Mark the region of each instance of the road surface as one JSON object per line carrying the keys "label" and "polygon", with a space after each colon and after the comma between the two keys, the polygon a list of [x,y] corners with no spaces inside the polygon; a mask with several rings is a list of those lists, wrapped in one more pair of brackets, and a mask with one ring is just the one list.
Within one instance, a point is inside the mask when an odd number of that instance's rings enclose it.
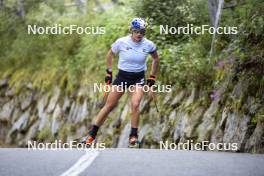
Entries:
{"label": "road surface", "polygon": [[24,175],[31,176],[47,176],[63,176],[70,175],[68,176],[78,175],[83,176],[87,175],[92,176],[178,176],[207,176],[260,176],[264,176],[264,155],[256,154],[229,153],[223,152],[188,151],[170,150],[138,149],[119,149],[91,150],[33,150],[18,148],[0,148],[0,175],[13,176]]}

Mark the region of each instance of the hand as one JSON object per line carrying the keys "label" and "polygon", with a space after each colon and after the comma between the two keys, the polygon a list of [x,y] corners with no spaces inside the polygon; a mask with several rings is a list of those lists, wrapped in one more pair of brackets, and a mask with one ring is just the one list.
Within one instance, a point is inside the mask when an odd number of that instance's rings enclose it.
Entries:
{"label": "hand", "polygon": [[112,83],[112,71],[108,69],[106,69],[105,83],[110,84]]}
{"label": "hand", "polygon": [[155,83],[155,79],[157,78],[153,75],[149,75],[151,76],[147,79],[147,85],[150,87],[154,85]]}

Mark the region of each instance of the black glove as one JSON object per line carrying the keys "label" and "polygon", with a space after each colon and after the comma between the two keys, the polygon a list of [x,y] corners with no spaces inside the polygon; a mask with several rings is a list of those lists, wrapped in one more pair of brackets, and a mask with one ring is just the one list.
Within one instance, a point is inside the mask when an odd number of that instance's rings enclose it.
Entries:
{"label": "black glove", "polygon": [[112,71],[108,69],[106,69],[105,83],[110,84],[112,83]]}
{"label": "black glove", "polygon": [[155,83],[155,79],[157,78],[153,75],[149,75],[151,76],[147,79],[147,85],[150,87],[154,85]]}

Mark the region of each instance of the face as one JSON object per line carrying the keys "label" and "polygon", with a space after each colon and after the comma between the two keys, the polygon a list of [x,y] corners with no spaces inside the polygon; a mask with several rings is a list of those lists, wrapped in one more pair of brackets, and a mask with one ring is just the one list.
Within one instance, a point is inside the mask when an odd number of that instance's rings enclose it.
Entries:
{"label": "face", "polygon": [[145,30],[132,30],[132,39],[136,42],[140,42],[144,36],[145,34]]}

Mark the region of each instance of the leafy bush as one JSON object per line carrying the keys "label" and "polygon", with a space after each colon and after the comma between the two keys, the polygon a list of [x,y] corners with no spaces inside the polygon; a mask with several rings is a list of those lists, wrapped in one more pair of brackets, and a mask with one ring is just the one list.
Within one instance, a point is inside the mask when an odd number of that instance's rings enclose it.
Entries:
{"label": "leafy bush", "polygon": [[[102,82],[105,68],[105,56],[112,43],[118,38],[127,34],[129,22],[134,16],[146,17],[150,25],[146,37],[152,40],[157,44],[159,53],[161,57],[160,64],[160,73],[162,76],[158,78],[161,82],[173,84],[184,87],[191,85],[194,86],[212,86],[217,85],[217,80],[213,83],[215,76],[223,79],[224,75],[214,70],[214,65],[217,60],[225,60],[231,52],[239,61],[238,65],[249,62],[253,54],[258,58],[262,58],[263,40],[263,2],[256,0],[251,1],[247,0],[243,4],[231,9],[224,9],[221,21],[221,26],[239,26],[239,35],[218,35],[216,41],[216,55],[213,59],[208,57],[212,36],[207,34],[198,36],[178,35],[161,35],[159,32],[159,25],[180,26],[184,26],[188,23],[196,25],[209,24],[209,18],[207,6],[207,0],[199,0],[195,1],[187,0],[180,0],[176,1],[172,0],[165,1],[159,0],[142,0],[144,1],[133,0],[132,3],[124,3],[127,6],[117,5],[103,13],[99,13],[93,12],[91,7],[86,15],[69,16],[62,7],[61,1],[47,1],[39,0],[32,4],[32,0],[25,2],[25,19],[20,18],[16,13],[16,1],[12,0],[7,3],[4,10],[0,11],[0,35],[1,39],[0,48],[0,72],[3,77],[11,73],[13,77],[11,82],[19,84],[19,81],[30,79],[36,87],[43,86],[47,88],[55,84],[58,84],[65,89],[70,91],[81,84],[89,84],[95,80]],[[26,26],[29,24],[36,24],[40,26],[52,25],[57,23],[65,26],[71,24],[76,24],[80,26],[101,26],[106,28],[106,35],[28,35]],[[114,59],[114,65],[116,65],[117,59]],[[133,5],[133,10],[128,8]],[[114,72],[116,72],[116,67],[114,67]]]}
{"label": "leafy bush", "polygon": [[175,41],[183,41],[191,37],[183,34],[177,35],[165,35],[161,36],[159,33],[159,25],[167,25],[171,27],[185,26],[188,24],[198,25],[205,24],[209,23],[209,17],[207,7],[207,1],[203,0],[192,1],[190,0],[170,0],[166,1],[160,0],[145,0],[141,1],[136,1],[134,9],[137,16],[139,16],[147,18],[150,24],[153,25],[153,30],[150,32],[154,32],[154,35],[151,35],[151,38],[160,44],[175,44]]}
{"label": "leafy bush", "polygon": [[[12,74],[12,79],[10,83],[19,85],[24,80],[32,81],[34,86],[48,88],[59,83],[66,91],[70,91],[82,84],[88,84],[97,80],[103,81],[103,77],[105,68],[105,56],[112,43],[119,37],[126,35],[128,32],[128,24],[132,17],[130,9],[120,6],[101,14],[90,11],[87,15],[71,16],[64,14],[62,10],[58,9],[57,5],[48,1],[44,2],[40,1],[30,9],[26,8],[25,19],[19,18],[13,11],[9,10],[4,13],[0,13],[1,20],[0,35],[4,37],[0,39],[7,42],[5,45],[1,43],[4,46],[0,55],[1,60],[0,64],[2,76]],[[41,26],[52,26],[55,24],[60,24],[63,26],[74,24],[85,27],[88,26],[98,26],[105,27],[106,31],[106,35],[80,35],[76,34],[68,35],[54,35],[50,34],[36,35],[29,35],[27,32],[27,25],[34,25]],[[6,18],[6,16],[15,16],[13,19]],[[13,3],[9,8],[16,6]],[[126,14],[125,18],[122,14]]]}
{"label": "leafy bush", "polygon": [[213,68],[214,62],[206,56],[207,50],[204,46],[199,43],[205,42],[206,37],[202,36],[202,37],[195,39],[197,40],[191,39],[187,43],[181,44],[174,46],[170,46],[162,51],[161,59],[161,63],[160,67],[162,75],[166,75],[166,79],[164,80],[166,83],[175,84],[178,86],[182,87],[191,86],[189,85],[196,86],[200,85],[203,86],[210,85],[212,80],[214,77],[214,72]]}

